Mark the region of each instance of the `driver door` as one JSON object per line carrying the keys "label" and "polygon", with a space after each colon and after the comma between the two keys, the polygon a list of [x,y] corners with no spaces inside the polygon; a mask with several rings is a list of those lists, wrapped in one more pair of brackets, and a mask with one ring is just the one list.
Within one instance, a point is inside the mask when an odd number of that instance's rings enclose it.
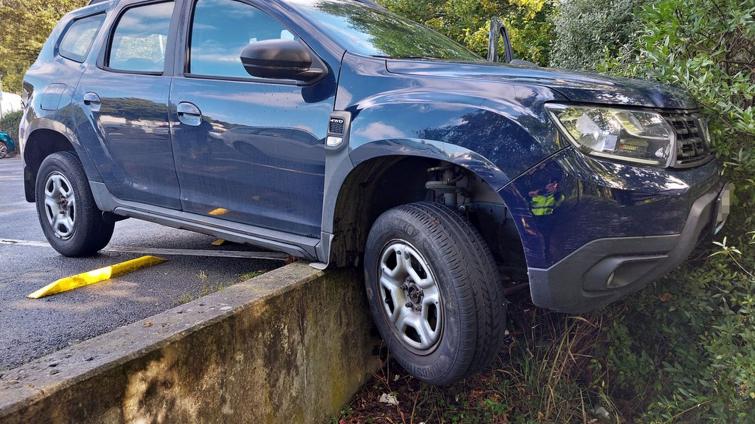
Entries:
{"label": "driver door", "polygon": [[189,19],[184,73],[175,77],[170,94],[171,110],[170,117],[177,172],[180,183],[182,210],[245,224],[307,236],[320,237],[325,163],[325,141],[330,114],[334,106],[335,84],[324,80],[312,86],[302,86],[292,82],[254,78],[247,73],[240,60],[241,51],[251,43],[266,40],[296,38],[280,22],[250,3],[231,0],[195,0]]}

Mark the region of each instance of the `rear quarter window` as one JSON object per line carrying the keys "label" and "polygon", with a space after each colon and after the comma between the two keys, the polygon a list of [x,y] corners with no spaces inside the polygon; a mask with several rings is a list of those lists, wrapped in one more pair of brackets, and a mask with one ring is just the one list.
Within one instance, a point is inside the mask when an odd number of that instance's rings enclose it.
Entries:
{"label": "rear quarter window", "polygon": [[58,51],[59,55],[68,59],[79,62],[84,62],[89,53],[95,38],[98,33],[105,18],[105,14],[98,14],[73,21],[69,26],[60,40]]}

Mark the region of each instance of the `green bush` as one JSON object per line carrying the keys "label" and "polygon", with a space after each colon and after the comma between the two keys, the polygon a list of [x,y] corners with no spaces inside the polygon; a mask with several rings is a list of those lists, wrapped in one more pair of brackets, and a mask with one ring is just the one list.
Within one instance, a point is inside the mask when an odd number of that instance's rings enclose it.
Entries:
{"label": "green bush", "polygon": [[593,69],[607,54],[614,55],[629,41],[638,28],[638,23],[634,18],[634,14],[640,5],[644,4],[647,0],[571,0],[560,3],[553,16],[553,27],[554,37],[551,54],[551,66],[570,69]]}
{"label": "green bush", "polygon": [[0,121],[0,130],[9,134],[14,141],[14,142],[18,143],[19,138],[18,135],[19,126],[24,112],[19,111],[6,114]]}
{"label": "green bush", "polygon": [[[755,5],[752,1],[660,0],[647,3],[634,18],[638,31],[616,56],[609,56],[597,64],[597,69],[619,75],[654,79],[683,88],[694,96],[710,120],[715,150],[725,166],[725,177],[738,185],[734,211],[725,234],[718,239],[718,251],[715,258],[687,265],[629,303],[604,338],[605,367],[614,377],[614,385],[610,392],[612,399],[631,399],[642,422],[752,422],[755,416],[755,255],[753,251],[753,211],[755,207],[755,169],[753,103],[755,92],[755,22]],[[659,297],[667,301],[659,305]]]}

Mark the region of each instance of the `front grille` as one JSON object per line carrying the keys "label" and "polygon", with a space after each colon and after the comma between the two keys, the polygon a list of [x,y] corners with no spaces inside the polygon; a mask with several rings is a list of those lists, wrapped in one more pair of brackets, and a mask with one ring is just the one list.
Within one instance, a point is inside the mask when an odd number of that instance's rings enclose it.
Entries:
{"label": "front grille", "polygon": [[698,113],[669,113],[664,115],[667,120],[673,127],[676,135],[677,145],[677,149],[675,167],[689,167],[703,162],[709,159],[711,154],[708,144],[705,139],[704,131],[702,126],[701,117]]}

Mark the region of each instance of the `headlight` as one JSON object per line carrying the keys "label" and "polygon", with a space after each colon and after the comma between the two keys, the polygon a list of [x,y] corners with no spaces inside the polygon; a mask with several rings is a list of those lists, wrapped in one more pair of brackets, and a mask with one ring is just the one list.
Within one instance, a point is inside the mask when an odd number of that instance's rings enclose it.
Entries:
{"label": "headlight", "polygon": [[548,104],[547,108],[557,124],[572,144],[587,154],[595,156],[651,165],[670,166],[673,158],[675,135],[673,128],[660,114],[655,112],[592,106],[579,106]]}

